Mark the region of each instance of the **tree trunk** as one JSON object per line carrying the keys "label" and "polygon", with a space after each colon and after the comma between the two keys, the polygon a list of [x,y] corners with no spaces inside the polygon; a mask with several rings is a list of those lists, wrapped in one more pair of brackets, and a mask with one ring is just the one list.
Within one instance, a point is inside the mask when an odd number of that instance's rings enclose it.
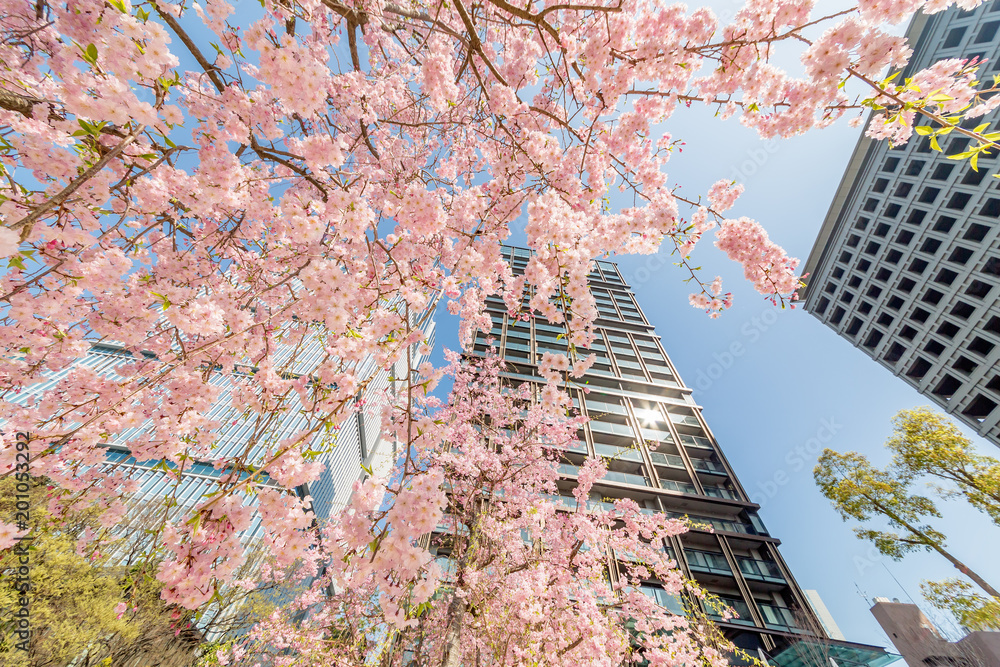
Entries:
{"label": "tree trunk", "polygon": [[893,512],[875,502],[875,506],[887,516],[897,522],[923,541],[928,546],[936,551],[950,562],[954,567],[967,576],[984,591],[994,598],[1000,599],[1000,594],[990,584],[943,548],[937,541],[930,538],[916,527],[911,525]]}
{"label": "tree trunk", "polygon": [[931,544],[933,548],[950,562],[961,572],[968,577],[992,597],[1000,599],[1000,593],[996,590],[988,583],[963,563],[954,557],[948,552],[936,544]]}
{"label": "tree trunk", "polygon": [[462,655],[460,644],[461,633],[467,606],[464,600],[457,593],[453,593],[453,597],[449,604],[448,613],[449,621],[445,637],[445,648],[441,667],[460,667]]}

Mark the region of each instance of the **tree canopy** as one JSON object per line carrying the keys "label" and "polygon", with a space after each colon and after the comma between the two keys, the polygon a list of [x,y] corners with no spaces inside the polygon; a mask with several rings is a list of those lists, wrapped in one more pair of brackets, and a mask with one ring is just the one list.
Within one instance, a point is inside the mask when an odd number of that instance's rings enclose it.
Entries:
{"label": "tree canopy", "polygon": [[[951,612],[965,627],[980,629],[1000,628],[1000,593],[985,579],[948,550],[944,533],[934,528],[928,521],[942,518],[934,499],[914,492],[915,485],[927,482],[932,493],[942,498],[962,498],[997,522],[996,492],[1000,460],[977,453],[972,444],[950,420],[928,408],[900,411],[893,419],[893,432],[885,445],[892,453],[892,461],[887,468],[877,468],[863,455],[853,452],[842,454],[826,448],[814,471],[817,484],[844,520],[853,519],[863,523],[854,530],[859,538],[871,541],[880,552],[897,560],[914,551],[938,552],[982,591],[978,593],[968,581],[959,578],[923,584],[925,596],[933,605]],[[891,530],[863,527],[874,522],[886,522]]]}

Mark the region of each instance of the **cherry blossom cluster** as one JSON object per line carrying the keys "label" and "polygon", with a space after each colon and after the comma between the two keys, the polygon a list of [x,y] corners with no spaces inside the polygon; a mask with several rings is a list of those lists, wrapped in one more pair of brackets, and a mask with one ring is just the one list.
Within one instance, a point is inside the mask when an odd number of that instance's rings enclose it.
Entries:
{"label": "cherry blossom cluster", "polygon": [[[698,655],[706,664],[723,665],[732,646],[722,640],[706,655],[702,631],[686,617],[670,614],[639,591],[639,583],[655,577],[670,594],[696,593],[664,551],[662,540],[685,532],[686,524],[662,514],[644,514],[633,500],[618,500],[612,509],[592,508],[589,496],[608,468],[601,458],[591,458],[579,471],[575,508],[555,503],[558,451],[574,439],[582,420],[534,398],[530,385],[513,386],[500,381],[501,362],[490,357],[474,365],[452,357],[453,388],[446,404],[431,396],[420,400],[417,410],[400,404],[385,425],[393,430],[416,429],[412,450],[404,454],[396,481],[387,485],[370,479],[359,484],[343,522],[325,527],[321,546],[328,551],[327,572],[289,609],[261,622],[246,641],[219,655],[223,664],[254,660],[266,665],[309,659],[310,664],[358,665],[373,655],[365,638],[379,621],[390,629],[379,648],[382,664],[402,665],[404,652],[419,664],[466,664],[477,657],[488,664],[522,664],[544,654],[548,665],[612,665],[640,655],[658,665],[684,664]],[[641,618],[650,635],[637,638],[639,649],[626,640],[625,624]],[[605,555],[611,551],[622,559],[621,575],[613,584],[607,579]],[[297,609],[311,609],[306,619],[295,619]]]}
{"label": "cherry blossom cluster", "polygon": [[14,546],[18,542],[18,538],[23,537],[28,534],[28,530],[19,530],[15,524],[0,522],[0,549],[6,549]]}
{"label": "cherry blossom cluster", "polygon": [[712,318],[718,318],[721,312],[732,306],[732,294],[728,292],[723,293],[722,288],[722,278],[717,276],[710,285],[704,286],[702,292],[689,294],[689,301],[691,305],[697,308],[702,309]]}
{"label": "cherry blossom cluster", "polygon": [[[716,246],[744,267],[744,276],[755,285],[761,293],[772,295],[772,300],[795,301],[797,289],[801,286],[801,281],[796,272],[799,260],[789,257],[783,249],[771,241],[766,232],[757,222],[745,217],[723,221],[716,235]],[[721,289],[721,280],[717,280],[717,284],[712,286]]]}
{"label": "cherry blossom cluster", "polygon": [[713,210],[720,213],[730,209],[734,206],[737,198],[743,193],[745,189],[743,185],[732,182],[721,180],[713,185],[709,190],[708,195],[708,200]]}

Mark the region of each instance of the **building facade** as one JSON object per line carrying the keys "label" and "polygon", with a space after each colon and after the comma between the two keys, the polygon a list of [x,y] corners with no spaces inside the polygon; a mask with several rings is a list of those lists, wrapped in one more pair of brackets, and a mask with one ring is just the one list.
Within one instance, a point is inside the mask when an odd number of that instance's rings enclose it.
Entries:
{"label": "building facade", "polygon": [[950,641],[942,636],[931,622],[915,604],[902,603],[897,600],[890,601],[886,598],[875,598],[871,612],[899,652],[909,665],[931,665],[959,667],[994,667],[1000,663],[1000,631],[981,631],[971,632],[957,641]]}
{"label": "building facade", "polygon": [[[300,497],[311,497],[313,513],[319,519],[326,519],[347,505],[355,481],[367,475],[366,469],[379,476],[389,473],[399,444],[381,434],[381,408],[387,396],[394,395],[406,374],[406,359],[384,369],[370,357],[357,364],[358,382],[365,385],[355,398],[361,407],[332,432],[318,432],[309,443],[310,448],[323,452],[315,459],[325,466],[318,480],[294,489]],[[178,480],[162,468],[176,469],[172,463],[150,460],[137,461],[130,453],[129,442],[142,436],[152,421],[125,431],[106,443],[105,468],[124,472],[139,485],[129,501],[142,510],[171,502],[170,516],[186,515],[210,494],[218,489],[220,480],[230,476],[234,470],[227,467],[218,468],[208,461],[188,460]],[[221,389],[206,416],[220,423],[213,449],[214,459],[244,460],[244,467],[261,462],[269,445],[313,426],[310,415],[302,409],[293,391],[285,408],[263,417],[251,417],[232,405],[232,381],[239,381],[239,373],[229,377],[217,374],[209,380]],[[131,354],[112,344],[93,345],[87,354],[66,368],[20,393],[15,400],[22,403],[42,397],[62,379],[77,369],[86,369],[99,375],[115,377],[118,366],[134,362]],[[288,364],[292,375],[308,374],[325,355],[322,332],[317,330],[304,344],[279,346],[273,360],[274,367],[281,368]],[[433,313],[437,303],[436,297],[423,312],[411,314],[411,324],[423,329],[428,349],[433,347],[435,336]],[[250,526],[240,537],[246,545],[262,536],[260,518],[256,513]],[[282,488],[264,473],[256,477],[258,486]],[[426,359],[415,344],[411,351],[414,369]],[[241,491],[247,502],[254,503],[254,498]],[[244,375],[249,380],[253,371],[249,368]]]}
{"label": "building facade", "polygon": [[[736,645],[778,667],[829,666],[828,657],[852,658],[843,665],[881,665],[893,661],[882,649],[832,640],[825,636],[820,623],[778,551],[779,540],[768,531],[711,432],[689,388],[685,386],[615,264],[599,260],[588,278],[598,305],[597,338],[588,351],[597,355],[597,361],[570,391],[575,406],[590,418],[574,446],[564,452],[561,467],[560,493],[568,508],[577,506],[571,492],[579,468],[587,457],[605,457],[609,473],[595,485],[589,502],[596,506],[627,496],[649,511],[689,517],[700,526],[662,546],[685,573],[737,611],[738,619],[713,618]],[[538,317],[525,321],[511,317],[500,297],[489,297],[486,306],[493,323],[492,331],[478,333],[473,352],[485,356],[492,340],[506,364],[506,376],[513,382],[541,382],[536,362],[544,352],[567,353],[563,328]],[[684,614],[683,607],[651,579],[642,590],[666,608]],[[507,256],[515,275],[522,274],[531,254],[526,249],[506,248]],[[826,658],[808,661],[819,645]],[[614,578],[614,561],[608,567]],[[586,384],[589,394],[578,389]],[[530,294],[524,295],[525,310]]]}
{"label": "building facade", "polygon": [[[1000,445],[1000,227],[1000,184],[992,175],[1000,169],[996,151],[980,157],[978,173],[965,161],[946,159],[965,150],[970,140],[954,132],[939,141],[944,153],[933,150],[928,137],[915,136],[899,147],[861,136],[806,265],[808,287],[800,295],[808,312],[991,442]],[[945,58],[986,58],[977,78],[990,82],[1000,70],[1000,2],[993,0],[969,12],[953,7],[939,14],[915,16],[906,36],[915,53],[903,77]],[[998,113],[962,122],[969,129],[986,122],[994,132]]]}
{"label": "building facade", "polygon": [[847,640],[842,632],[817,591],[806,588],[803,592],[828,637],[841,640]]}

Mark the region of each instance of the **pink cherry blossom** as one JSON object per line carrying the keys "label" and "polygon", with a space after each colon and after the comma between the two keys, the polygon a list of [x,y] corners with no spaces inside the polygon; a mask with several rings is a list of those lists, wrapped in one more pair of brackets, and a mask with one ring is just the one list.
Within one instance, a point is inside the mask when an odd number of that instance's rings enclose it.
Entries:
{"label": "pink cherry blossom", "polygon": [[17,252],[20,243],[19,236],[15,231],[5,227],[0,227],[0,258],[9,256]]}
{"label": "pink cherry blossom", "polygon": [[[882,71],[905,66],[911,48],[889,29],[919,10],[941,11],[949,0],[863,0],[830,16],[810,1],[750,0],[724,21],[708,9],[630,0],[609,6],[448,2],[400,3],[272,2],[247,13],[222,0],[201,3],[76,1],[62,4],[0,0],[1,125],[0,261],[0,418],[5,433],[30,433],[32,475],[49,477],[65,494],[51,499],[50,510],[60,521],[88,503],[105,508],[104,535],[86,535],[81,552],[125,531],[140,488],[132,474],[108,463],[109,444],[157,465],[167,488],[150,502],[164,518],[149,538],[163,558],[157,573],[165,600],[194,610],[234,583],[252,525],[269,554],[268,575],[317,580],[299,604],[325,608],[314,626],[297,627],[280,613],[257,630],[321,664],[357,667],[347,651],[327,648],[323,621],[357,618],[363,634],[390,623],[401,632],[427,631],[427,650],[458,653],[448,629],[459,610],[484,610],[469,650],[504,628],[526,633],[502,659],[521,664],[568,649],[559,665],[619,664],[628,648],[617,616],[604,614],[595,628],[584,620],[604,606],[603,563],[594,555],[619,538],[638,549],[637,526],[664,534],[684,528],[661,518],[649,525],[626,503],[613,512],[559,509],[542,497],[556,489],[555,455],[577,427],[566,390],[596,359],[579,351],[592,343],[598,310],[587,280],[597,258],[663,252],[697,285],[690,302],[716,318],[739,297],[696,269],[707,232],[759,293],[776,303],[795,302],[799,267],[757,221],[732,213],[743,186],[721,181],[691,198],[669,160],[687,147],[671,123],[678,107],[737,120],[764,138],[793,137],[880,106],[867,134],[897,143],[951,124],[941,115],[985,115],[1000,97],[976,83],[980,63],[949,59],[912,74],[910,82],[879,82]],[[436,301],[460,316],[459,341],[467,353],[493,324],[483,306],[497,296],[519,321],[541,316],[566,330],[567,354],[542,358],[543,383],[533,392],[501,393],[496,368],[485,370],[486,394],[450,354],[454,404],[432,395],[444,372],[424,364]],[[295,490],[323,476],[341,426],[361,410],[377,417],[402,454],[393,478],[360,481],[348,508],[324,522]],[[650,664],[707,660],[686,621],[657,612],[643,595],[621,589],[623,612],[642,619]],[[499,578],[472,555],[449,569],[434,561],[422,537],[432,530],[460,537],[475,527],[496,540],[483,553],[523,558],[524,568]],[[171,505],[192,464],[215,470],[210,495]],[[503,247],[521,229],[532,252],[522,275],[514,276]],[[551,537],[552,562],[530,559],[521,533]],[[777,65],[777,47],[797,49],[804,72],[790,73]],[[671,592],[683,586],[660,556],[651,557]],[[15,472],[18,462],[7,442],[0,450],[0,475]],[[600,462],[580,468],[583,488],[600,478]],[[397,393],[367,390],[388,375]],[[953,130],[985,146],[990,141],[959,125]],[[9,547],[17,532],[0,523],[0,540]],[[579,650],[569,650],[572,632],[587,629]],[[511,426],[485,439],[484,422]],[[844,81],[867,92],[851,100]],[[226,654],[238,665],[247,647]],[[327,604],[321,585],[339,591]],[[501,498],[480,515],[484,498]]]}
{"label": "pink cherry blossom", "polygon": [[0,522],[0,549],[8,549],[18,543],[18,538],[24,537],[30,531],[26,530],[18,530],[16,525],[3,522]]}

